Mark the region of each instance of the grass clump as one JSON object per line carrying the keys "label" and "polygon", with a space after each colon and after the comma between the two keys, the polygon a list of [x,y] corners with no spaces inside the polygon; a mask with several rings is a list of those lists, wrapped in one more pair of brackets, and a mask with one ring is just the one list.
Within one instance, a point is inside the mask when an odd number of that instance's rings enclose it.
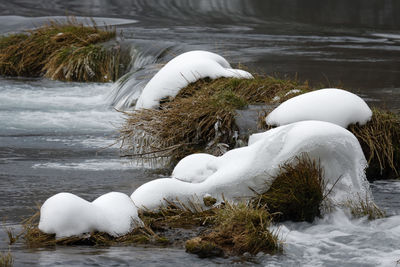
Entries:
{"label": "grass clump", "polygon": [[201,258],[220,257],[224,256],[224,251],[217,245],[213,242],[206,241],[204,240],[200,237],[196,237],[189,240],[185,243],[186,252],[197,255]]}
{"label": "grass clump", "polygon": [[364,125],[361,126],[357,124],[349,126],[349,130],[356,136],[360,143],[369,165],[366,171],[369,180],[398,178],[400,174],[400,119],[397,115],[389,111],[374,108],[371,120]]}
{"label": "grass clump", "polygon": [[9,267],[13,266],[14,260],[12,255],[11,252],[4,253],[0,252],[0,267]]}
{"label": "grass clump", "polygon": [[184,228],[188,229],[203,226],[208,226],[214,223],[214,219],[216,208],[208,209],[203,209],[200,205],[193,201],[189,201],[189,206],[186,205],[179,201],[178,200],[176,204],[167,200],[168,205],[164,207],[160,207],[159,211],[139,210],[139,216],[142,220],[144,224],[148,226],[155,231],[161,230],[164,231],[168,228]]}
{"label": "grass clump", "polygon": [[217,199],[214,198],[210,196],[207,196],[203,198],[203,202],[206,207],[210,207],[214,205],[215,203],[216,205]]}
{"label": "grass clump", "polygon": [[0,74],[7,76],[16,76],[37,77],[44,76],[53,79],[65,81],[77,81],[86,82],[90,81],[103,82],[116,79],[118,75],[119,62],[119,52],[105,48],[99,44],[115,38],[116,32],[112,28],[99,29],[93,21],[93,26],[85,26],[81,23],[78,23],[75,18],[70,18],[65,22],[51,21],[47,24],[39,28],[21,33],[0,37]]}
{"label": "grass clump", "polygon": [[[221,155],[229,148],[233,148],[237,141],[235,133],[239,130],[235,123],[236,110],[244,108],[249,104],[266,103],[272,103],[277,95],[284,95],[296,88],[303,92],[311,89],[307,83],[301,84],[296,81],[282,80],[268,76],[255,76],[255,79],[222,78],[211,80],[206,78],[190,84],[181,90],[175,98],[163,100],[158,110],[137,110],[126,114],[126,120],[120,131],[120,138],[122,142],[121,149],[124,156],[138,156],[144,158],[167,158],[171,165],[187,155],[197,152],[205,152],[215,155]],[[296,95],[291,93],[288,97]]]}
{"label": "grass clump", "polygon": [[262,206],[254,207],[247,203],[232,204],[226,203],[225,207],[216,210],[215,219],[215,224],[211,230],[197,237],[186,242],[186,248],[187,252],[196,254],[202,257],[229,255],[241,255],[246,252],[254,255],[260,252],[272,254],[282,251],[282,245],[278,238],[278,234],[270,229],[272,221],[272,217],[266,209]]}
{"label": "grass clump", "polygon": [[272,183],[266,192],[258,193],[253,202],[257,205],[265,205],[271,214],[275,214],[275,219],[281,221],[289,220],[296,221],[304,221],[311,222],[317,217],[321,217],[320,207],[324,198],[324,185],[323,180],[324,172],[318,162],[303,154],[284,164],[280,168],[279,174],[274,178]]}
{"label": "grass clump", "polygon": [[385,216],[385,212],[380,209],[375,203],[366,196],[365,198],[364,198],[359,195],[358,194],[357,199],[351,200],[349,200],[342,204],[340,205],[342,206],[349,209],[351,214],[354,218],[358,218],[367,217],[369,221],[370,220],[373,220],[386,217]]}

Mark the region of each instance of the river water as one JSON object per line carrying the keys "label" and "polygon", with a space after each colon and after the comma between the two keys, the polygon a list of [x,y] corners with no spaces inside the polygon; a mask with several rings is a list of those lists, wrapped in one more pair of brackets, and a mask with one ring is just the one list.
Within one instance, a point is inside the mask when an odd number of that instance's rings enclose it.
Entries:
{"label": "river water", "polygon": [[[395,0],[314,1],[284,0],[151,0],[43,1],[21,0],[10,1],[0,0],[0,34],[36,27],[51,18],[70,15],[95,17],[98,24],[116,25],[123,38],[132,45],[132,72],[145,74],[121,85],[109,83],[103,84],[63,83],[44,79],[0,78],[0,216],[6,226],[19,230],[21,220],[35,212],[35,207],[57,192],[72,192],[90,201],[107,192],[119,191],[130,195],[137,187],[147,181],[160,177],[160,172],[118,157],[118,148],[113,145],[123,118],[113,107],[124,108],[128,107],[131,85],[150,78],[161,62],[165,63],[176,54],[195,49],[214,51],[224,56],[233,64],[241,63],[256,72],[292,77],[296,76],[315,85],[322,83],[328,86],[341,84],[359,94],[372,106],[386,107],[396,112],[400,111],[400,15],[400,2]],[[107,248],[79,247],[58,247],[54,249],[27,249],[20,242],[10,247],[17,266],[141,266],[190,265],[197,266],[223,264],[287,266],[294,265],[325,266],[395,266],[400,257],[400,181],[380,181],[371,185],[376,202],[386,211],[389,217],[371,222],[351,219],[339,211],[313,223],[286,223],[280,226],[282,238],[285,242],[285,254],[274,256],[260,255],[244,260],[239,258],[217,259],[200,259],[177,248],[115,247]],[[8,250],[5,231],[0,230],[0,251]]]}

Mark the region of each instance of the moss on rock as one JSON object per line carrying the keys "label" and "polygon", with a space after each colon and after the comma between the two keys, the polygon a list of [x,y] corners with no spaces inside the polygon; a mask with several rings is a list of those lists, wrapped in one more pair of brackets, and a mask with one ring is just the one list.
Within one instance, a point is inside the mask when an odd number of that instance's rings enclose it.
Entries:
{"label": "moss on rock", "polygon": [[218,246],[213,242],[206,241],[204,240],[200,237],[195,237],[195,238],[188,240],[185,244],[186,252],[197,255],[201,258],[220,257],[224,256],[224,251]]}

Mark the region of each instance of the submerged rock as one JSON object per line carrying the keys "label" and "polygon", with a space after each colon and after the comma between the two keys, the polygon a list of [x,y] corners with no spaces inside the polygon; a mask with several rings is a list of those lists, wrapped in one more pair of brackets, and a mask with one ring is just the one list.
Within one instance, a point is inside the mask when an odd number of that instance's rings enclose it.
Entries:
{"label": "submerged rock", "polygon": [[260,124],[260,118],[267,113],[268,113],[277,107],[277,104],[259,104],[257,105],[249,105],[245,108],[236,110],[235,123],[238,128],[238,139],[245,140],[247,141],[248,137],[252,134],[259,132],[262,127]]}

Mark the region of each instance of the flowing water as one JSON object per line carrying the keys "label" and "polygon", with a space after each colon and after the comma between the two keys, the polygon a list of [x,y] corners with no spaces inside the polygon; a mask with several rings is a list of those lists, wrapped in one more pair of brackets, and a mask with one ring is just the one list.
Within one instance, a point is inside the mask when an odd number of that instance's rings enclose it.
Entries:
{"label": "flowing water", "polygon": [[[400,16],[400,3],[396,0],[313,1],[285,0],[170,0],[64,1],[0,0],[0,34],[38,26],[51,18],[60,19],[63,15],[94,16],[98,25],[116,25],[131,48],[132,61],[130,74],[119,82],[102,84],[64,83],[44,79],[0,78],[0,216],[7,226],[19,231],[21,219],[34,213],[36,206],[57,192],[71,192],[91,201],[104,193],[115,191],[130,194],[140,185],[161,175],[149,168],[118,157],[118,149],[113,145],[124,116],[113,108],[127,109],[135,97],[134,84],[140,89],[160,66],[174,56],[188,50],[201,49],[217,52],[234,64],[240,63],[261,73],[278,73],[282,76],[297,77],[317,85],[321,83],[331,86],[341,84],[361,95],[370,105],[387,107],[395,111],[400,111]],[[388,218],[372,221],[350,219],[343,213],[337,212],[313,223],[285,223],[280,229],[285,245],[284,254],[275,256],[258,255],[245,260],[237,258],[203,260],[176,248],[116,247],[106,248],[80,247],[58,247],[54,249],[27,249],[20,242],[10,247],[17,266],[127,266],[204,265],[225,264],[286,266],[295,265],[324,266],[395,266],[400,257],[400,181],[375,182],[371,185],[376,202],[388,213]],[[0,229],[0,251],[7,251],[6,233]]]}

